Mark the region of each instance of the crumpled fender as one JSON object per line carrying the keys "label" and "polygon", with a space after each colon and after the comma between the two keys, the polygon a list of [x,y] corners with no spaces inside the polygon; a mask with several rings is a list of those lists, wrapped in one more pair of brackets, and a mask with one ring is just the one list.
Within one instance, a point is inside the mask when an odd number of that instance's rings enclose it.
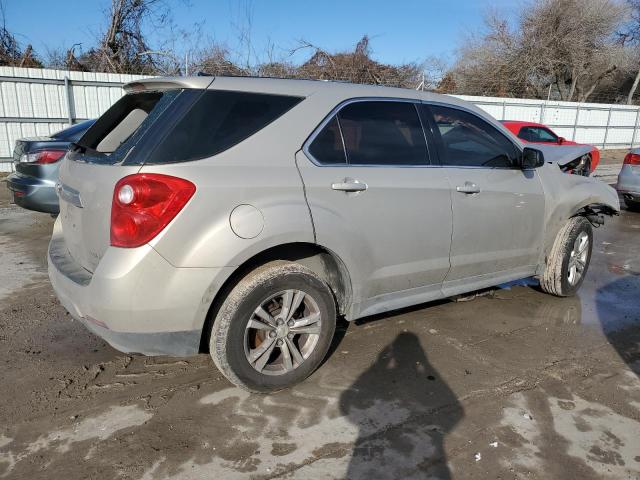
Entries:
{"label": "crumpled fender", "polygon": [[[595,178],[576,175],[571,175],[563,173],[552,164],[547,164],[537,170],[539,174],[545,193],[545,222],[546,226],[544,256],[548,254],[560,229],[566,223],[568,219],[578,214],[587,206],[604,206],[607,211],[620,212],[620,203],[616,190],[605,183]],[[543,265],[546,258],[542,258]]]}
{"label": "crumpled fender", "polygon": [[589,145],[552,145],[536,144],[534,145],[525,145],[531,148],[542,151],[545,162],[550,162],[562,166],[585,155],[590,153],[592,151],[593,147]]}

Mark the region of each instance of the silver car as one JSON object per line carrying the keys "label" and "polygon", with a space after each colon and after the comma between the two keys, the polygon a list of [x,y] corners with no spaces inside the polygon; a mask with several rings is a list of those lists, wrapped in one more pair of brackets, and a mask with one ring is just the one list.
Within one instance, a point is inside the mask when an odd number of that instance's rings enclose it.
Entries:
{"label": "silver car", "polygon": [[222,373],[233,383],[254,392],[276,391],[303,380],[317,368],[329,349],[338,315],[349,320],[459,294],[526,277],[537,276],[544,291],[561,296],[572,295],[582,283],[590,261],[593,224],[620,209],[615,190],[591,178],[565,174],[538,150],[525,148],[506,128],[475,106],[455,98],[410,90],[314,81],[247,78],[153,78],[127,85],[125,95],[93,125],[62,161],[58,191],[61,207],[49,248],[49,275],[57,296],[73,317],[121,351],[148,354],[190,355],[207,350]]}
{"label": "silver car", "polygon": [[619,174],[616,188],[623,197],[626,205],[629,210],[640,211],[640,147],[630,151],[625,157],[623,165]]}

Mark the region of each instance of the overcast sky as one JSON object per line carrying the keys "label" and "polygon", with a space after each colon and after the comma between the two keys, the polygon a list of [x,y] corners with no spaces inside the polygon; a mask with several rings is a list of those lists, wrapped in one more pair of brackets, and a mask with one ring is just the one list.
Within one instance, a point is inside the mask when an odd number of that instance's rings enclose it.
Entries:
{"label": "overcast sky", "polygon": [[[172,7],[174,24],[190,32],[196,23],[202,24],[202,32],[209,38],[233,47],[237,42],[239,26],[246,25],[246,6],[251,13],[251,36],[257,54],[262,55],[270,43],[280,47],[278,54],[285,54],[296,45],[297,40],[304,39],[331,51],[351,48],[363,34],[370,35],[375,58],[385,62],[396,63],[421,60],[429,56],[450,57],[466,32],[475,31],[481,27],[483,16],[489,8],[496,8],[513,17],[521,0],[357,0],[252,0],[166,0]],[[47,0],[6,0],[6,24],[22,43],[32,43],[37,52],[44,54],[48,48],[68,48],[71,44],[80,43],[85,50],[92,45],[105,23],[104,11],[110,6],[110,0],[64,0],[58,3]]]}

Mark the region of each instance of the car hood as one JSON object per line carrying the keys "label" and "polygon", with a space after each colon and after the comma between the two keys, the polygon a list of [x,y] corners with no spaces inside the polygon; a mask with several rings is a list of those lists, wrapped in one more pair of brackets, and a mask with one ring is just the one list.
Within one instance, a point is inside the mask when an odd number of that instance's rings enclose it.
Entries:
{"label": "car hood", "polygon": [[560,167],[570,162],[579,158],[583,155],[590,153],[593,147],[586,145],[548,145],[536,144],[533,148],[542,151],[546,162],[557,163]]}

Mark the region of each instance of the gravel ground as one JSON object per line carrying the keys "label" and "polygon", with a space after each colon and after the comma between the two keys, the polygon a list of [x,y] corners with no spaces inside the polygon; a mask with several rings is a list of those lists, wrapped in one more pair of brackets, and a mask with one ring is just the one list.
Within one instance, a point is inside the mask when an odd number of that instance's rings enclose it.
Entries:
{"label": "gravel ground", "polygon": [[117,352],[73,321],[56,300],[46,278],[45,252],[53,220],[47,215],[28,212],[9,205],[4,185],[0,184],[0,357],[3,390],[0,394],[0,477],[15,479],[60,478],[73,479],[330,478],[640,479],[640,283],[640,215],[625,211],[596,231],[592,266],[578,297],[561,299],[542,294],[532,282],[520,282],[468,301],[434,303],[341,326],[327,362],[302,385],[271,396],[251,395],[232,386],[221,376],[207,355],[185,358],[128,356]]}

